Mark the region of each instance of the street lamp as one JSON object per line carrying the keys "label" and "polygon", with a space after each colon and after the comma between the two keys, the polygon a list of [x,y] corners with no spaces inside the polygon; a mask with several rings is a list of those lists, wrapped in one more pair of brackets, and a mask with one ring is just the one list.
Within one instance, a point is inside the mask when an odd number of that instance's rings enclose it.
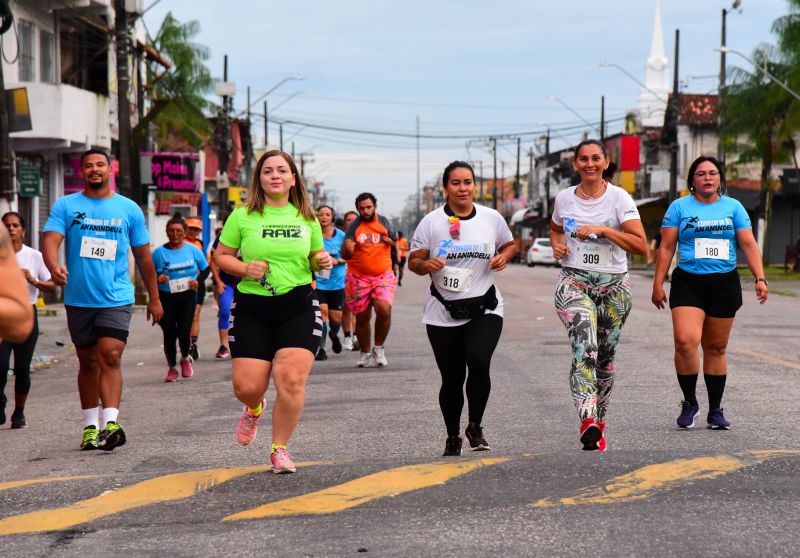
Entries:
{"label": "street lamp", "polygon": [[598,64],[599,66],[604,68],[613,67],[620,71],[644,89],[654,95],[657,99],[667,105],[667,100],[663,99],[663,94],[658,93],[648,87],[633,75],[621,66],[617,64],[609,62],[605,60]]}
{"label": "street lamp", "polygon": [[738,50],[726,47],[713,48],[713,50],[721,53],[732,53],[737,55],[749,62],[753,66],[760,71],[770,79],[795,98],[800,100],[800,94],[799,94],[790,88],[785,83],[762,67],[760,66],[753,60]]}
{"label": "street lamp", "polygon": [[570,106],[557,96],[549,95],[546,100],[557,102],[564,106],[568,110],[574,114],[581,120],[585,123],[593,130],[595,129],[593,124],[576,111]]}
{"label": "street lamp", "polygon": [[237,115],[237,118],[245,114],[247,110],[260,101],[265,98],[285,83],[289,81],[296,80],[301,81],[305,79],[302,74],[296,74],[296,75],[284,78],[256,99],[249,104],[246,108]]}

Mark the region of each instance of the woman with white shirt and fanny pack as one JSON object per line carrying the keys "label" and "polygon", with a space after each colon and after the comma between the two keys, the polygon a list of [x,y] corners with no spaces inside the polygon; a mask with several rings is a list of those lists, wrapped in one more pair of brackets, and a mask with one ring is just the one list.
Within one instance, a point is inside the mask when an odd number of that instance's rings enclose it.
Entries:
{"label": "woman with white shirt and fanny pack", "polygon": [[447,203],[424,217],[416,229],[411,243],[408,269],[420,275],[430,274],[432,282],[425,298],[423,319],[442,379],[439,400],[447,431],[445,456],[461,455],[460,420],[464,402],[464,384],[466,379],[469,420],[465,433],[472,451],[490,450],[481,425],[491,386],[489,373],[491,359],[500,337],[503,321],[503,300],[495,286],[493,272],[503,270],[516,252],[516,245],[504,219],[496,210],[473,204],[475,186],[474,171],[468,163],[457,161],[448,164],[443,176],[443,186]]}
{"label": "woman with white shirt and fanny pack", "polygon": [[626,191],[605,181],[602,176],[610,162],[604,145],[596,140],[585,140],[576,147],[572,168],[580,175],[581,183],[560,192],[556,196],[550,228],[550,237],[555,258],[561,260],[562,270],[558,277],[555,295],[556,310],[570,337],[573,359],[570,371],[571,390],[581,423],[579,436],[584,450],[606,450],[605,417],[616,371],[614,359],[622,328],[631,308],[631,298],[627,270],[627,252],[644,255],[647,249],[645,233],[634,201]]}

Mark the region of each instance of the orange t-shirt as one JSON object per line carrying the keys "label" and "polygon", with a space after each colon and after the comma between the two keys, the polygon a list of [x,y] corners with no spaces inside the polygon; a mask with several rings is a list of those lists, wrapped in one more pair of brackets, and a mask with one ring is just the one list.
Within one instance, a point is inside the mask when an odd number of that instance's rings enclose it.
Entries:
{"label": "orange t-shirt", "polygon": [[374,276],[382,275],[393,268],[391,256],[391,247],[381,240],[382,236],[387,236],[396,241],[396,234],[390,222],[384,217],[377,215],[373,221],[364,221],[359,217],[352,222],[346,234],[346,239],[353,240],[356,244],[353,256],[347,261],[348,271],[361,275]]}
{"label": "orange t-shirt", "polygon": [[398,254],[398,258],[403,258],[407,257],[408,247],[408,242],[405,236],[404,238],[398,239],[396,243],[396,247]]}

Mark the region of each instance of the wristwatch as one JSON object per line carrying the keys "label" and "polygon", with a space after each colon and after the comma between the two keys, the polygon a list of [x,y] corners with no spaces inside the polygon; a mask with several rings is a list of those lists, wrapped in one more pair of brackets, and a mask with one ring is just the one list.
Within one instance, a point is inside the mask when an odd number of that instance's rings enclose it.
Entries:
{"label": "wristwatch", "polygon": [[764,282],[766,286],[767,284],[768,286],[768,282],[765,278],[761,277],[763,278],[757,278],[755,282],[756,283],[760,282]]}

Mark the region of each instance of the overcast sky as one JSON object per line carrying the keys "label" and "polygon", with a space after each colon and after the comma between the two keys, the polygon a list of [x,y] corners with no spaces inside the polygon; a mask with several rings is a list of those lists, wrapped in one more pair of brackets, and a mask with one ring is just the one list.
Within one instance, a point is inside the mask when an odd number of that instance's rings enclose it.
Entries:
{"label": "overcast sky", "polygon": [[[575,129],[553,136],[553,150],[573,143],[587,127],[580,118],[547,96],[557,96],[589,122],[600,121],[600,95],[605,95],[609,134],[620,131],[623,114],[637,106],[640,86],[615,68],[598,67],[603,59],[618,64],[643,81],[644,65],[650,51],[656,0],[572,0],[556,2],[549,0],[403,0],[295,0],[291,2],[267,0],[161,0],[144,16],[148,30],[154,35],[168,10],[180,21],[198,20],[202,29],[196,41],[211,48],[210,67],[215,78],[222,78],[223,54],[229,55],[229,80],[236,83],[235,107],[243,110],[249,85],[253,100],[286,77],[302,73],[304,81],[289,81],[270,95],[270,145],[278,144],[277,120],[297,121],[325,126],[414,135],[418,115],[422,134],[460,136],[453,139],[422,139],[421,144],[421,183],[432,182],[453,159],[483,160],[484,174],[491,177],[491,155],[479,139],[468,146],[464,137],[541,130],[546,127]],[[396,215],[417,186],[416,142],[414,138],[357,134],[288,124],[284,128],[285,150],[313,154],[314,163],[307,166],[307,173],[323,181],[339,198],[338,209],[349,209],[358,193],[369,190],[377,196],[380,211]],[[731,6],[731,0],[662,0],[665,49],[672,68],[675,28],[681,29],[680,78],[689,82],[685,92],[716,92],[720,55],[711,49],[720,45],[721,9]],[[786,0],[742,0],[742,11],[728,16],[728,46],[749,54],[759,43],[774,41],[771,23],[788,10]],[[509,177],[516,166],[516,144],[497,149]],[[728,64],[747,67],[746,61],[729,54]],[[532,138],[523,138],[523,153],[531,147]],[[264,120],[256,120],[253,126],[260,134]],[[283,99],[302,91],[280,106]],[[522,173],[528,167],[523,154]],[[262,112],[260,101],[253,110]]]}

